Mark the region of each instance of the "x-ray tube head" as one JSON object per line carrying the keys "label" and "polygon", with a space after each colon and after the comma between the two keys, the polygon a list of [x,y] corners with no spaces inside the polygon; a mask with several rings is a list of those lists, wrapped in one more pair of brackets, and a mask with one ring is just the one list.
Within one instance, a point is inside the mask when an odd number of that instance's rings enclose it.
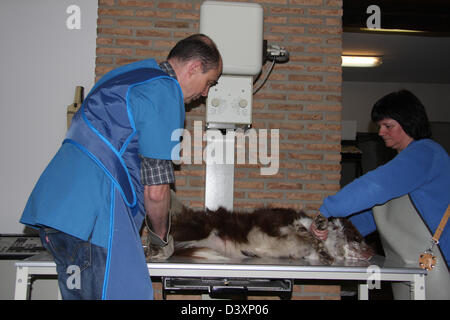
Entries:
{"label": "x-ray tube head", "polygon": [[210,1],[205,1],[202,5],[200,11],[200,33],[206,34],[213,39],[222,55],[223,63],[223,74],[228,75],[248,75],[252,76],[257,75],[261,71],[263,55],[263,9],[259,4],[253,3],[232,2]]}

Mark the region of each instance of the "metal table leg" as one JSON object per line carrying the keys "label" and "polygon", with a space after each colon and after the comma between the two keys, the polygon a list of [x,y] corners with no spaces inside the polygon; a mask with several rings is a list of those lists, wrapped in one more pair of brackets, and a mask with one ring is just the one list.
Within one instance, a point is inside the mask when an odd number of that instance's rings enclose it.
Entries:
{"label": "metal table leg", "polygon": [[15,293],[15,300],[25,300],[29,298],[28,296],[29,292],[30,282],[29,267],[25,267],[21,266],[23,267],[18,267],[16,272]]}
{"label": "metal table leg", "polygon": [[425,300],[425,276],[422,274],[417,274],[415,275],[414,276],[414,280],[411,284],[412,291],[411,294],[411,299],[414,300]]}
{"label": "metal table leg", "polygon": [[368,284],[366,283],[360,283],[358,286],[358,300],[368,300],[369,298],[368,288]]}

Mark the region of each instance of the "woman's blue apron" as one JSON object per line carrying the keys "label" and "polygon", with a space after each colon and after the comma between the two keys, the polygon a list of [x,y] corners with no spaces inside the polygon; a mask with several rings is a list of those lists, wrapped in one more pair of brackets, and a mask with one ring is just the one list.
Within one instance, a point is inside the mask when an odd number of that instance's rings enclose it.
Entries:
{"label": "woman's blue apron", "polygon": [[107,261],[103,287],[102,299],[153,299],[153,290],[143,251],[139,233],[145,214],[143,198],[143,187],[140,181],[140,160],[138,154],[138,137],[135,130],[133,118],[128,108],[128,92],[131,87],[163,77],[170,78],[167,74],[158,69],[148,68],[138,68],[100,81],[90,92],[79,111],[73,117],[71,126],[63,143],[70,143],[75,145],[97,163],[111,180],[110,226]]}

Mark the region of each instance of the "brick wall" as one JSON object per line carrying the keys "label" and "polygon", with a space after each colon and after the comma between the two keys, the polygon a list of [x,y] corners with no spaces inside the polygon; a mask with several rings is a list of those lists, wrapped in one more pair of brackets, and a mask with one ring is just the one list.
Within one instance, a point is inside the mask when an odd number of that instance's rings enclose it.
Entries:
{"label": "brick wall", "polygon": [[[317,209],[326,195],[339,190],[340,167],[341,73],[340,61],[341,47],[341,30],[342,0],[256,0],[264,7],[264,37],[269,43],[286,47],[290,53],[290,61],[285,64],[277,64],[265,85],[254,97],[253,128],[258,129],[280,129],[280,168],[277,174],[266,176],[260,175],[260,164],[237,165],[235,172],[235,208],[251,208],[261,206],[284,206],[308,210]],[[150,57],[162,61],[176,41],[199,30],[199,9],[203,0],[184,1],[178,0],[161,1],[129,0],[99,0],[99,8],[96,71],[97,78],[117,66]],[[193,207],[203,208],[205,164],[181,165],[177,174],[176,193],[184,203]],[[204,121],[205,106],[201,105],[187,113],[186,128],[191,129],[194,121]],[[267,62],[262,71],[267,68]]]}
{"label": "brick wall", "polygon": [[[317,209],[327,194],[334,193],[339,189],[340,168],[341,74],[340,61],[342,0],[255,0],[264,7],[264,37],[269,43],[284,46],[290,53],[290,61],[285,64],[277,64],[265,85],[254,97],[253,127],[257,129],[279,129],[280,139],[280,168],[277,174],[264,177],[260,173],[260,165],[237,165],[235,171],[235,208],[248,209],[260,206],[271,206],[290,207],[308,211]],[[99,0],[99,8],[96,71],[97,78],[120,65],[151,57],[163,61],[170,49],[178,40],[199,31],[199,11],[202,0],[183,1],[179,0],[160,1],[154,0]],[[204,208],[205,164],[181,165],[176,174],[177,179],[176,186],[178,196],[187,206]],[[339,299],[339,286],[314,286],[297,284],[294,289],[293,299]],[[186,128],[192,130],[194,121],[204,121],[205,106],[201,105],[186,114]]]}

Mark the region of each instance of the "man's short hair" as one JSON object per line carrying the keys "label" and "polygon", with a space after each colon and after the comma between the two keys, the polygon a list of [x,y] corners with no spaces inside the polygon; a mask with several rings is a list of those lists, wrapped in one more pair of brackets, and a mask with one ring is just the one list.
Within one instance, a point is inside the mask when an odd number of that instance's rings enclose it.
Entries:
{"label": "man's short hair", "polygon": [[193,60],[199,60],[202,64],[202,72],[205,73],[212,69],[218,69],[220,65],[221,56],[213,40],[203,34],[195,34],[179,41],[171,50],[167,58],[168,59],[174,59],[184,63]]}

